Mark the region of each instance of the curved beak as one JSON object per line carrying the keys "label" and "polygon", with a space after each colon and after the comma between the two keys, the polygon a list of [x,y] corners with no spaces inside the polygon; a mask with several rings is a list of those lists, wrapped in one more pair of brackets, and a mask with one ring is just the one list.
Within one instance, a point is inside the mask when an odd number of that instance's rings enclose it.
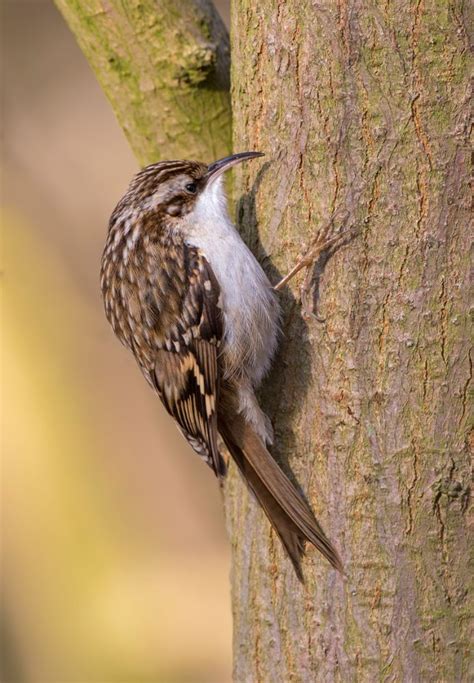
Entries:
{"label": "curved beak", "polygon": [[214,162],[209,165],[205,177],[207,183],[212,182],[216,179],[223,173],[242,161],[264,156],[264,153],[252,151],[254,152],[244,152],[231,155]]}

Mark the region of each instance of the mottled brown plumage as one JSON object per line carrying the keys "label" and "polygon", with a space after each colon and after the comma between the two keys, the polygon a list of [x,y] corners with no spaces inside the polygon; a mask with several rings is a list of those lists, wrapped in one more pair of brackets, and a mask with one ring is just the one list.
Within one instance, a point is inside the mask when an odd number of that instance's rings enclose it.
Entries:
{"label": "mottled brown plumage", "polygon": [[228,217],[221,182],[221,173],[239,161],[259,155],[254,152],[230,157],[210,165],[187,161],[160,162],[144,169],[137,175],[112,215],[102,262],[101,283],[107,317],[120,341],[132,351],[144,375],[193,448],[221,478],[226,470],[217,442],[220,435],[283,542],[298,575],[302,579],[300,562],[306,540],[316,546],[336,568],[341,569],[340,560],[307,504],[270,455],[265,445],[273,440],[271,424],[260,408],[254,393],[269,366],[277,343],[279,308],[272,288],[261,268],[236,232]]}

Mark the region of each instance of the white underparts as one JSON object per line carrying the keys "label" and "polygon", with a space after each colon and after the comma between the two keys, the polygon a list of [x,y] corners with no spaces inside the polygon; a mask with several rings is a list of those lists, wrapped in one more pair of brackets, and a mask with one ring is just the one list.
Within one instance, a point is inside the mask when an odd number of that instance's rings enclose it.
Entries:
{"label": "white underparts", "polygon": [[221,289],[224,320],[224,337],[225,371],[227,377],[242,377],[240,396],[240,408],[266,441],[271,441],[268,420],[259,407],[253,391],[260,383],[268,369],[276,347],[278,331],[279,307],[271,285],[261,267],[238,233],[228,215],[226,199],[220,177],[204,191],[197,200],[195,209],[189,214],[186,221],[185,238],[188,243],[201,249],[209,262]]}

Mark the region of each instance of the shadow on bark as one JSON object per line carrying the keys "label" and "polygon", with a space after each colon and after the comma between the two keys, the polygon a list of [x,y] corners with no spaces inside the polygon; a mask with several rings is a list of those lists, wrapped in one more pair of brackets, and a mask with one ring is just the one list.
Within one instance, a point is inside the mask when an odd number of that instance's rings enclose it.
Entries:
{"label": "shadow on bark", "polygon": [[[270,449],[271,453],[308,504],[311,504],[289,464],[289,456],[296,451],[296,438],[292,429],[283,432],[279,429],[280,415],[297,414],[301,406],[307,398],[308,390],[312,375],[313,361],[308,326],[303,315],[301,304],[295,297],[287,284],[278,294],[282,312],[281,321],[281,338],[272,366],[259,391],[259,397],[264,410],[270,416],[274,429],[274,443]],[[275,284],[285,275],[275,266],[270,255],[266,251],[260,239],[255,199],[271,162],[266,162],[260,169],[250,190],[239,198],[236,209],[237,223],[244,239],[263,267],[270,281]],[[357,233],[352,228],[350,233],[337,244],[319,255],[306,278],[311,288],[314,317],[323,325],[325,320],[317,316],[321,278],[328,262],[340,248],[348,244],[356,237]],[[298,363],[292,363],[291,377],[287,376],[289,365],[288,358],[298,358]],[[288,387],[292,388],[290,397]]]}

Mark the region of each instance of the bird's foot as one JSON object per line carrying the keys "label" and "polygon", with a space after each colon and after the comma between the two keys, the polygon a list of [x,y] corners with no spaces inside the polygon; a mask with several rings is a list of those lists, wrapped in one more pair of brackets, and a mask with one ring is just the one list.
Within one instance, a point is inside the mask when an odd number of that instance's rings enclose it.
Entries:
{"label": "bird's foot", "polygon": [[278,291],[284,287],[301,269],[311,267],[322,253],[332,247],[337,245],[342,242],[344,238],[351,232],[351,229],[338,232],[330,237],[332,223],[329,223],[318,231],[317,235],[308,249],[299,259],[295,266],[274,286],[274,290]]}

